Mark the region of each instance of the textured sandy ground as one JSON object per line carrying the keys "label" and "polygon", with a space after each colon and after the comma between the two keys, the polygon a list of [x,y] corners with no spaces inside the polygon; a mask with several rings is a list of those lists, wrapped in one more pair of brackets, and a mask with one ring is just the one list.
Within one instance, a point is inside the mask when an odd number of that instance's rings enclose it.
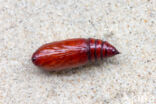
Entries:
{"label": "textured sandy ground", "polygon": [[[156,0],[0,0],[0,104],[155,104],[156,100]],[[86,67],[77,68],[71,71],[57,74],[45,72],[39,69],[33,65],[30,58],[33,52],[41,45],[48,42],[71,38],[77,38],[82,37],[87,38],[92,37],[107,40],[119,49],[122,54],[116,56],[106,60],[98,64],[84,66]]]}

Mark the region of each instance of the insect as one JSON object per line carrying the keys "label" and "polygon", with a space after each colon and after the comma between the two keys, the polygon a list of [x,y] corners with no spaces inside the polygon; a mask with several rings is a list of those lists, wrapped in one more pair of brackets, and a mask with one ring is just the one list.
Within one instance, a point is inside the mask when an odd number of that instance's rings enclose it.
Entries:
{"label": "insect", "polygon": [[48,71],[60,71],[64,70],[69,69],[87,64],[89,62],[94,62],[99,60],[103,60],[103,58],[110,57],[119,54],[119,51],[113,46],[106,41],[104,41],[97,39],[91,38],[87,39],[83,38],[76,38],[72,39],[69,39],[60,41],[56,41],[51,43],[46,44],[40,47],[32,56],[32,62],[36,65]]}

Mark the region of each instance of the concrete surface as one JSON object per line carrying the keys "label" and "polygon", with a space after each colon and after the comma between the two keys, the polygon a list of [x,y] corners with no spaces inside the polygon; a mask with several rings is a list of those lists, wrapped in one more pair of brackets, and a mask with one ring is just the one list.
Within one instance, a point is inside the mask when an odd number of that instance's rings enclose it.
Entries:
{"label": "concrete surface", "polygon": [[[155,104],[156,100],[156,0],[0,0],[0,104]],[[37,48],[43,44],[54,41],[71,38],[78,38],[80,37],[87,38],[91,37],[106,40],[115,46],[122,54],[116,56],[105,60],[99,64],[89,65],[66,72],[62,73],[49,73],[41,70],[33,65],[31,61],[31,55]]]}

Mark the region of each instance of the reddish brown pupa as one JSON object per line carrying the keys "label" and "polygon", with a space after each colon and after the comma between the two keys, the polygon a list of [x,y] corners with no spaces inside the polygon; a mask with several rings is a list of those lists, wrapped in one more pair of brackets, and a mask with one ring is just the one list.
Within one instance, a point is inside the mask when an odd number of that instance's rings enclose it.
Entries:
{"label": "reddish brown pupa", "polygon": [[110,57],[115,55],[119,53],[117,49],[106,41],[103,41],[98,39],[88,38],[90,39],[80,38],[76,38],[74,39],[70,39],[61,41],[57,41],[50,43],[46,44],[42,46],[33,54],[32,58],[32,62],[36,65],[46,70],[51,71],[59,71],[67,69],[69,69],[87,64],[89,62],[93,62],[97,60],[101,60],[106,57]]}

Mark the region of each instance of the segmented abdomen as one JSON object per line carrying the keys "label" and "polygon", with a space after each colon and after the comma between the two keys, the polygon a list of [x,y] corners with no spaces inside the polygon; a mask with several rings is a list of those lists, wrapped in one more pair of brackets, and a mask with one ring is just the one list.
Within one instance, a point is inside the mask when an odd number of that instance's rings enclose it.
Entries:
{"label": "segmented abdomen", "polygon": [[104,57],[109,57],[114,55],[119,54],[119,53],[115,47],[110,44],[106,41],[98,40],[100,39],[89,38],[88,41],[89,52],[88,53],[88,57],[90,61],[96,61],[100,59],[102,60]]}

